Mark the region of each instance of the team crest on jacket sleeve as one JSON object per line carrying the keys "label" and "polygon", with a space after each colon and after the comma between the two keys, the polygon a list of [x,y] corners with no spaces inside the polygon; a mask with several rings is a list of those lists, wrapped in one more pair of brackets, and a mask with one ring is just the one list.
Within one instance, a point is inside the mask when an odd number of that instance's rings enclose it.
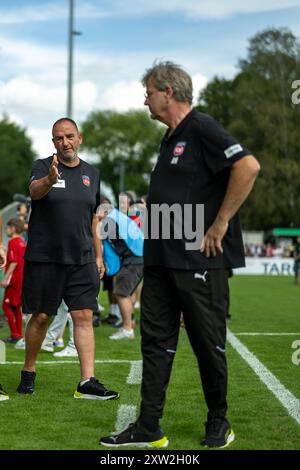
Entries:
{"label": "team crest on jacket sleeve", "polygon": [[90,180],[89,176],[85,175],[82,175],[82,180],[84,185],[88,187],[90,186]]}
{"label": "team crest on jacket sleeve", "polygon": [[186,146],[186,142],[178,142],[175,147],[173,151],[173,155],[176,157],[177,157],[181,156],[184,152]]}

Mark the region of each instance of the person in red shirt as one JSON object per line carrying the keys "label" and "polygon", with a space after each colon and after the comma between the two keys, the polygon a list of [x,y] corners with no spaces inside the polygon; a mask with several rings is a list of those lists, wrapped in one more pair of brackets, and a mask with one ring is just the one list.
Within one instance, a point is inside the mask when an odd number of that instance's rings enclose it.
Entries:
{"label": "person in red shirt", "polygon": [[14,218],[8,221],[6,228],[7,235],[10,239],[8,244],[7,261],[4,278],[1,283],[1,286],[5,288],[5,292],[2,305],[3,310],[7,318],[11,334],[8,338],[4,339],[5,342],[10,343],[15,343],[23,336],[22,331],[22,316],[21,305],[22,291],[23,275],[24,261],[23,259],[26,247],[26,243],[22,237],[22,234],[24,230],[24,223],[19,219]]}
{"label": "person in red shirt", "polygon": [[[6,254],[2,238],[2,230],[3,222],[1,214],[0,217],[0,270],[5,267],[6,261]],[[0,383],[0,401],[4,401],[9,399],[9,395],[4,391],[2,386]]]}

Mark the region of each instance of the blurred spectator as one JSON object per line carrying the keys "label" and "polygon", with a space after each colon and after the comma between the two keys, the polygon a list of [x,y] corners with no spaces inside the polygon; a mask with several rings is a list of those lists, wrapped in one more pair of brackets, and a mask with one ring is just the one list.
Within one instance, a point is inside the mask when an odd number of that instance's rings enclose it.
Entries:
{"label": "blurred spectator", "polygon": [[23,259],[26,247],[26,244],[21,235],[23,233],[24,225],[20,219],[15,218],[8,221],[6,229],[7,236],[11,239],[8,244],[8,248],[7,261],[4,278],[1,282],[1,286],[5,288],[5,292],[2,305],[3,310],[7,318],[10,330],[10,337],[4,339],[5,342],[10,343],[17,343],[22,336],[22,318],[21,305],[22,291],[23,275],[24,261]]}
{"label": "blurred spectator", "polygon": [[[3,220],[1,214],[0,217],[0,270],[4,268],[6,263],[6,253],[5,248],[3,242],[2,232],[3,226]],[[1,311],[0,313],[0,328],[3,326],[4,322],[2,316],[3,318],[3,315]]]}
{"label": "blurred spectator", "polygon": [[294,246],[294,284],[298,285],[298,280],[300,269],[300,237],[297,237],[296,242]]}
{"label": "blurred spectator", "polygon": [[133,191],[129,190],[125,191],[124,191],[119,194],[119,208],[120,212],[124,213],[124,214],[128,215],[129,208],[136,202],[136,195]]}
{"label": "blurred spectator", "polygon": [[28,230],[29,212],[29,208],[28,204],[24,202],[25,203],[20,203],[17,208],[17,216],[23,223],[23,227],[24,227],[22,236],[27,243],[28,237]]}
{"label": "blurred spectator", "polygon": [[[106,235],[103,242],[104,248],[104,259],[106,264],[107,276],[110,273],[114,275],[113,288],[113,293],[118,303],[120,309],[123,322],[122,328],[116,333],[109,337],[114,340],[134,339],[133,320],[132,313],[133,315],[134,304],[133,293],[140,282],[142,277],[143,267],[143,259],[142,255],[143,249],[143,239],[141,230],[132,223],[124,211],[126,203],[123,207],[123,211],[119,211],[109,206],[109,200],[102,201],[98,213],[99,220],[102,221],[102,234]],[[118,269],[112,270],[112,262],[117,259]],[[136,227],[134,231],[139,235],[137,237],[133,236],[133,228]],[[112,257],[107,256],[112,252]]]}

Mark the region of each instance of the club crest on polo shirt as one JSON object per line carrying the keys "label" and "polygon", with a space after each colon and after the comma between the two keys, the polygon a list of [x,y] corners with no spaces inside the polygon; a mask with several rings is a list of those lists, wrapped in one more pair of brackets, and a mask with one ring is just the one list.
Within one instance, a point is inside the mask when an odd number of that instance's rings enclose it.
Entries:
{"label": "club crest on polo shirt", "polygon": [[178,142],[175,147],[173,151],[173,155],[174,157],[178,157],[182,155],[183,155],[186,146],[186,142]]}
{"label": "club crest on polo shirt", "polygon": [[82,175],[82,180],[84,185],[88,187],[90,186],[90,180],[89,176],[85,175]]}
{"label": "club crest on polo shirt", "polygon": [[174,148],[173,153],[173,157],[171,160],[171,164],[177,164],[179,160],[179,156],[180,158],[183,154],[185,150],[186,144],[186,142],[178,142]]}

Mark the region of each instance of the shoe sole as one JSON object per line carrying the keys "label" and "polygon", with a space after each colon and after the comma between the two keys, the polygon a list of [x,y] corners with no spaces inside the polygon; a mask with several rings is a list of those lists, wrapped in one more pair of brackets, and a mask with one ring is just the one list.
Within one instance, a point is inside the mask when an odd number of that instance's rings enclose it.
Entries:
{"label": "shoe sole", "polygon": [[225,444],[221,446],[212,446],[204,445],[204,448],[209,449],[222,449],[228,447],[234,440],[235,442],[236,437],[234,432],[231,428],[229,435],[228,436]]}
{"label": "shoe sole", "polygon": [[220,447],[221,448],[225,448],[229,446],[234,440],[235,442],[235,434],[233,430],[231,429],[229,434],[227,438],[227,441],[225,445]]}
{"label": "shoe sole", "polygon": [[165,437],[161,439],[162,440],[151,442],[147,442],[131,443],[115,444],[111,444],[103,442],[100,439],[99,444],[104,446],[107,447],[126,447],[124,446],[138,447],[140,448],[145,447],[154,449],[157,448],[167,448],[169,443],[169,440]]}
{"label": "shoe sole", "polygon": [[109,337],[110,340],[134,340],[135,338],[135,336],[131,336],[129,337],[121,337],[123,338],[117,337]]}
{"label": "shoe sole", "polygon": [[4,401],[9,400],[9,396],[7,395],[8,396],[2,395],[0,397],[0,401]]}
{"label": "shoe sole", "polygon": [[82,399],[97,400],[106,401],[110,400],[119,399],[120,395],[120,394],[112,396],[102,397],[95,395],[87,394],[83,394],[77,391],[75,391],[74,394],[74,398],[77,399]]}
{"label": "shoe sole", "polygon": [[41,351],[43,351],[53,353],[54,352],[54,348],[50,349],[52,348],[48,347],[50,348],[46,347],[41,347]]}
{"label": "shoe sole", "polygon": [[77,357],[78,359],[78,354],[76,355],[65,354],[61,355],[60,353],[54,353],[53,356],[56,357],[60,358],[67,357],[74,357],[72,358]]}

